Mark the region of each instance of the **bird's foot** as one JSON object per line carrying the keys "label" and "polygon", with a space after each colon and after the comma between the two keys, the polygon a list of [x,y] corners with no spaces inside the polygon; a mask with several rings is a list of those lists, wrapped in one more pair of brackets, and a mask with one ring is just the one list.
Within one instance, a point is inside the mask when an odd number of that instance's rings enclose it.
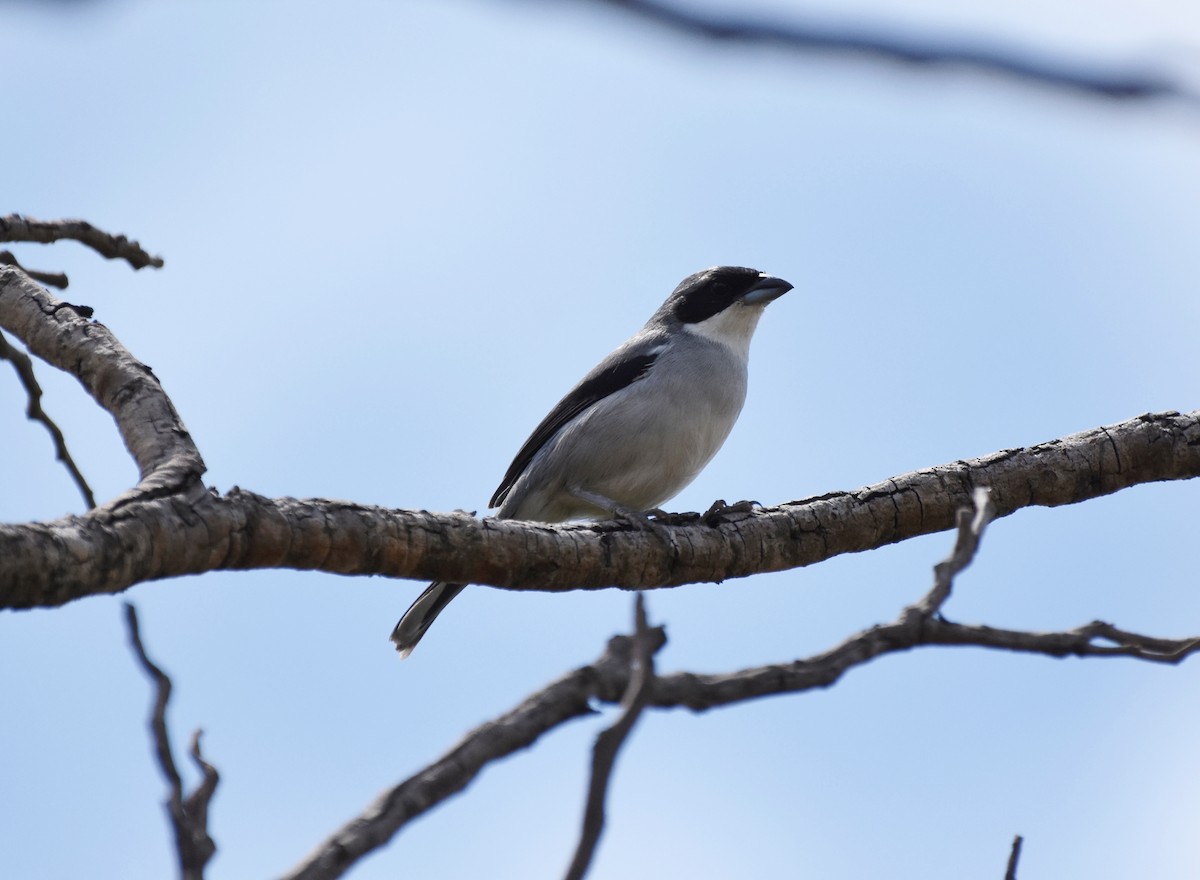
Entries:
{"label": "bird's foot", "polygon": [[657,531],[664,523],[669,514],[657,508],[645,511],[640,510],[622,505],[615,505],[610,509],[614,520],[630,524],[649,531]]}
{"label": "bird's foot", "polygon": [[717,499],[700,518],[705,524],[711,527],[717,526],[730,514],[750,513],[756,508],[763,507],[758,501],[744,500],[729,504],[722,499]]}

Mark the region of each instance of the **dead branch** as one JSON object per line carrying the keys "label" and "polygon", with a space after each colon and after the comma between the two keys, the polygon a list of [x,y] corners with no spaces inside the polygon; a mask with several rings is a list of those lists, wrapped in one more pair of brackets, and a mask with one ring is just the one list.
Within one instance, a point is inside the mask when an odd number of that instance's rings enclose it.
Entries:
{"label": "dead branch", "polygon": [[163,259],[144,250],[138,242],[130,240],[124,236],[107,233],[85,221],[72,219],[45,221],[17,214],[12,214],[0,217],[0,242],[50,243],[62,240],[73,240],[85,245],[106,258],[125,260],[134,270],[148,267],[161,268],[164,264]]}
{"label": "dead branch", "polygon": [[63,463],[82,495],[88,509],[96,507],[96,503],[93,492],[69,452],[62,431],[41,407],[42,390],[35,376],[32,360],[22,351],[12,346],[2,334],[0,334],[0,360],[8,360],[13,366],[22,385],[26,392],[27,400],[26,415],[28,419],[42,423],[51,436],[56,452],[56,459]]}
{"label": "dead branch", "polygon": [[[508,713],[471,731],[448,753],[412,777],[383,793],[361,816],[352,819],[284,877],[288,880],[326,880],[340,876],[362,857],[387,843],[403,826],[466,787],[488,763],[528,747],[548,731],[572,719],[594,714],[590,701],[597,692],[621,694],[628,690],[634,653],[634,637],[615,636],[594,663],[576,669],[524,700],[520,705]],[[652,654],[663,646],[667,640],[661,628],[649,629],[649,641]]]}
{"label": "dead branch", "polygon": [[[695,582],[715,582],[810,565],[842,554],[863,551],[952,527],[955,507],[968,502],[974,485],[989,485],[998,517],[1029,507],[1077,503],[1149,481],[1188,479],[1200,475],[1200,412],[1146,415],[1049,442],[905,474],[850,492],[838,492],[723,518],[716,524],[670,525],[652,532],[620,523],[549,525],[390,509],[323,499],[268,498],[237,488],[222,496],[204,489],[197,476],[203,466],[198,453],[163,456],[164,468],[148,471],[137,488],[85,515],[25,525],[0,525],[0,608],[53,607],[84,596],[119,592],[136,583],[205,571],[280,568],[427,580],[438,579],[536,591],[672,587]],[[152,434],[182,449],[187,435]],[[161,395],[158,383],[146,381],[145,388]]]}
{"label": "dead branch", "polygon": [[149,659],[140,636],[137,614],[133,605],[125,603],[126,620],[131,646],[142,667],[155,683],[156,697],[149,724],[159,765],[168,783],[169,791],[166,806],[174,834],[181,877],[185,880],[203,880],[205,866],[217,849],[207,830],[208,807],[219,780],[218,771],[203,759],[200,748],[200,730],[195,731],[188,751],[202,773],[202,783],[190,795],[184,796],[182,781],[173,757],[165,716],[172,689],[171,679]]}
{"label": "dead branch", "polygon": [[582,880],[590,866],[605,824],[605,806],[608,787],[618,752],[628,737],[647,703],[654,680],[654,653],[657,648],[653,630],[648,627],[643,594],[638,593],[635,600],[635,615],[632,651],[632,667],[629,684],[621,703],[621,714],[614,724],[599,734],[594,745],[591,774],[580,838],[574,856],[566,874],[566,880]]}
{"label": "dead branch", "polygon": [[[923,597],[904,609],[893,623],[873,627],[814,657],[718,675],[705,675],[683,672],[653,677],[646,696],[648,704],[662,709],[684,707],[698,711],[768,696],[827,687],[847,672],[878,657],[922,647],[948,644],[1018,651],[1056,657],[1072,654],[1082,657],[1117,656],[1174,664],[1200,651],[1200,638],[1166,639],[1127,632],[1107,624],[1096,623],[1061,633],[1016,632],[950,623],[939,615],[950,594],[954,577],[973,559],[990,518],[988,493],[978,493],[971,507],[959,513],[955,546],[949,557],[935,567],[934,584]],[[599,660],[571,673],[531,697],[509,714],[476,729],[447,755],[389,791],[329,839],[287,876],[288,880],[328,880],[342,875],[355,861],[389,841],[406,824],[464,788],[491,762],[529,745],[557,725],[589,713],[591,700],[618,703],[628,698],[635,683],[637,664],[633,661],[636,637],[614,637]],[[666,642],[661,628],[650,629],[652,654]]]}
{"label": "dead branch", "polygon": [[22,270],[31,278],[41,284],[59,289],[66,289],[69,285],[69,278],[63,273],[53,273],[34,270],[24,267],[10,251],[0,249],[0,264],[13,266]]}
{"label": "dead branch", "polygon": [[98,404],[114,417],[125,444],[138,466],[142,477],[137,486],[105,506],[113,510],[131,498],[182,496],[197,485],[204,468],[203,461],[173,406],[150,369],[132,356],[106,327],[87,319],[88,313],[56,299],[16,268],[0,265],[0,325],[23,341],[30,353],[76,377],[91,394]]}
{"label": "dead branch", "polygon": [[951,594],[954,577],[970,564],[978,550],[983,531],[993,518],[995,512],[991,502],[989,489],[980,487],[975,489],[972,496],[972,508],[960,508],[956,514],[957,537],[955,546],[950,556],[934,567],[935,578],[933,587],[922,600],[905,610],[905,616],[927,619],[938,613]]}
{"label": "dead branch", "polygon": [[1016,835],[1013,841],[1006,870],[1005,880],[1017,880],[1017,869],[1023,840],[1022,836]]}
{"label": "dead branch", "polygon": [[1189,479],[1200,475],[1200,412],[1150,414],[1022,449],[1012,449],[902,475],[874,485],[760,509],[733,508],[711,517],[677,517],[654,531],[619,523],[556,526],[387,509],[321,499],[266,498],[237,488],[221,496],[203,486],[204,461],[159,381],[102,325],[89,321],[12,267],[0,265],[0,326],[16,335],[34,355],[74,375],[102,408],[111,413],[142,477],[136,486],[84,516],[0,527],[0,608],[52,607],[88,595],[118,592],[143,581],[210,571],[280,568],[476,583],[512,589],[543,590],[670,587],[695,582],[713,582],[794,568],[953,527],[956,508],[969,504],[974,486],[989,486],[997,517],[1027,507],[1076,503],[1151,481]]}
{"label": "dead branch", "polygon": [[991,40],[963,38],[956,40],[908,39],[876,29],[823,25],[811,20],[794,24],[757,20],[738,15],[702,13],[652,0],[603,0],[604,3],[691,37],[708,40],[773,46],[804,54],[820,53],[848,55],[924,69],[953,67],[996,75],[1015,81],[1107,99],[1128,100],[1174,97],[1196,102],[1200,96],[1160,73],[1099,63],[1075,63],[1047,57],[1038,58],[1033,52]]}

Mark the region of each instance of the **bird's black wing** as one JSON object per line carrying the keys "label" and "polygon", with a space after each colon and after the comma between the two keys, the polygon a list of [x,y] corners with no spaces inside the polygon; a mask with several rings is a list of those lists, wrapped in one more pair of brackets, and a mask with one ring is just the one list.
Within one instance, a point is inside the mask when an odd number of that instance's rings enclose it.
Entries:
{"label": "bird's black wing", "polygon": [[616,351],[597,366],[555,406],[527,439],[515,457],[491,499],[489,507],[499,507],[539,450],[566,424],[590,406],[632,384],[646,374],[661,352],[661,346],[650,347],[643,355],[621,356]]}

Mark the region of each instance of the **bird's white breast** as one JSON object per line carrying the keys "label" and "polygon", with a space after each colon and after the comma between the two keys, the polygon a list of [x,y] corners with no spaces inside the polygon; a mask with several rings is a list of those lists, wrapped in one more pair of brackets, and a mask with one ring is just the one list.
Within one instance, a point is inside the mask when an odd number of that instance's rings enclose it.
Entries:
{"label": "bird's white breast", "polygon": [[[687,344],[686,351],[671,345],[662,352],[647,376],[596,403],[560,432],[539,453],[514,491],[524,496],[509,515],[519,518],[554,521],[599,513],[570,498],[570,489],[580,489],[599,494],[629,508],[644,510],[661,505],[688,485],[722,446],[742,409],[746,390],[746,358],[737,346],[712,339],[703,331]],[[711,326],[707,329],[723,337],[730,334]]]}

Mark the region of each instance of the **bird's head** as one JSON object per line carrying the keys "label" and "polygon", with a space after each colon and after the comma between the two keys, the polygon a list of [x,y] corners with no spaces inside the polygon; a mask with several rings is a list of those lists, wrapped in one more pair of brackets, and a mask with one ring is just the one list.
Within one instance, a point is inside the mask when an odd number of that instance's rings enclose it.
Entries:
{"label": "bird's head", "polygon": [[685,278],[667,299],[655,317],[660,320],[676,322],[685,330],[742,351],[747,351],[750,339],[765,306],[792,289],[793,284],[749,267],[719,266],[700,271]]}

